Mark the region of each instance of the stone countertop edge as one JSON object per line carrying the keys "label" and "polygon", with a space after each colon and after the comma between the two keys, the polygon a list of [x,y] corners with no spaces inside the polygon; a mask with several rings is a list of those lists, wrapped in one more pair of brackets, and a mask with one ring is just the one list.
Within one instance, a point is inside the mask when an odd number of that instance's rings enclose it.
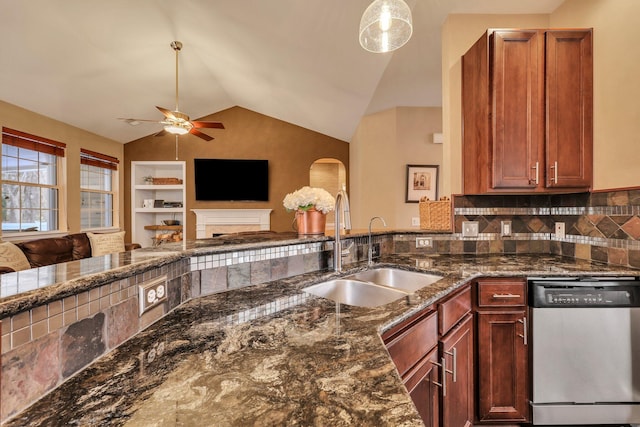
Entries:
{"label": "stone countertop edge", "polygon": [[[192,416],[192,420],[206,419],[214,425],[248,425],[278,416],[310,425],[316,423],[338,425],[364,424],[417,426],[423,425],[379,334],[478,277],[574,276],[595,275],[639,275],[639,271],[549,255],[473,256],[429,255],[384,255],[374,267],[391,267],[440,275],[442,279],[417,291],[414,298],[403,298],[382,306],[370,308],[340,305],[326,299],[304,293],[304,288],[327,279],[350,274],[367,268],[362,262],[339,274],[325,270],[189,300],[73,377],[22,413],[8,421],[7,426],[44,425],[54,417],[79,426],[91,421],[109,420],[112,425],[153,425],[154,418]],[[252,318],[244,316],[259,307],[268,307],[287,298],[299,298],[298,302]],[[139,358],[145,351],[163,342],[163,356],[159,366]],[[178,409],[178,403],[192,387],[195,383],[204,395]],[[428,267],[420,268],[420,261],[427,261]]]}

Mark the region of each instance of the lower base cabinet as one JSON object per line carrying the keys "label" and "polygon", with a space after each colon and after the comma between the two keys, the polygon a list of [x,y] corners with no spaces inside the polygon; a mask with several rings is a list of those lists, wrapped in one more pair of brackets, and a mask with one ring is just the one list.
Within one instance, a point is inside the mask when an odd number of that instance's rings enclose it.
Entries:
{"label": "lower base cabinet", "polygon": [[438,387],[440,383],[439,373],[438,350],[434,349],[418,363],[414,369],[408,373],[404,380],[404,384],[416,407],[426,427],[436,427],[440,426],[439,419],[439,391]]}
{"label": "lower base cabinet", "polygon": [[477,419],[479,423],[509,422],[514,423],[524,423],[530,421],[529,408],[529,360],[526,297],[526,280],[514,278],[490,278],[478,280],[476,284],[477,294],[476,306],[477,326],[477,388],[478,392]]}
{"label": "lower base cabinet", "polygon": [[441,358],[445,361],[442,396],[442,425],[466,427],[473,425],[474,404],[473,381],[474,372],[473,365],[474,354],[473,335],[473,315],[469,313],[464,318],[461,323],[440,340]]}
{"label": "lower base cabinet", "polygon": [[469,287],[465,287],[451,296],[384,333],[382,337],[404,383],[426,427],[466,427],[472,425],[474,409],[473,394],[474,357],[473,332],[473,316],[471,312],[471,292]]}

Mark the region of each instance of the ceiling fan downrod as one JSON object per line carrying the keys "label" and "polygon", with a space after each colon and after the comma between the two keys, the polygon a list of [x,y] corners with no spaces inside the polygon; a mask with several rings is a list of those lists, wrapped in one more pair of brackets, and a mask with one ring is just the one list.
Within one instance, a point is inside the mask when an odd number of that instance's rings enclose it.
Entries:
{"label": "ceiling fan downrod", "polygon": [[179,51],[182,49],[183,45],[180,41],[174,41],[170,43],[171,48],[175,51],[175,77],[176,75],[175,84],[175,91],[176,95],[175,104],[175,112],[179,111],[179,103],[178,101],[179,97],[178,74],[179,67],[178,66],[178,59]]}

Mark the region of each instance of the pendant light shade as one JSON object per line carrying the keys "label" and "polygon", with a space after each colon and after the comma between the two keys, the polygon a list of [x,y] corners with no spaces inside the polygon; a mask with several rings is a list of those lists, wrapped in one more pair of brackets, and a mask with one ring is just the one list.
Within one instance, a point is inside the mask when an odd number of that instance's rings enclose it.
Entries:
{"label": "pendant light shade", "polygon": [[381,53],[393,51],[403,46],[410,38],[412,34],[412,22],[411,11],[408,5],[402,0],[376,0],[368,6],[361,19],[359,34],[359,40],[361,45],[365,50],[376,53]]}

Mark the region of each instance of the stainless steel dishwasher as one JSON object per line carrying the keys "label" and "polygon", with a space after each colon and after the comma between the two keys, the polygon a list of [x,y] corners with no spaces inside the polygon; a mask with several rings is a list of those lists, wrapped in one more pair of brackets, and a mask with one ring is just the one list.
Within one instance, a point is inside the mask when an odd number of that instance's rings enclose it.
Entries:
{"label": "stainless steel dishwasher", "polygon": [[534,425],[640,424],[640,282],[637,277],[591,277],[587,278],[530,278],[529,283],[532,344],[532,420]]}

